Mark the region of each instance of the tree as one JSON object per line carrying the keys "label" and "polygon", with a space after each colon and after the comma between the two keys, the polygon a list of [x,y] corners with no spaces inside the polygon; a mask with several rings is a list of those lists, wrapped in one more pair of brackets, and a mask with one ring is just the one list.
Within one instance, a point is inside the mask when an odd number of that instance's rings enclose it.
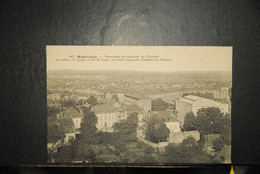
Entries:
{"label": "tree", "polygon": [[55,162],[71,163],[73,160],[74,155],[73,146],[71,145],[67,146],[66,146],[59,148],[58,147],[57,155],[55,157]]}
{"label": "tree", "polygon": [[205,108],[201,109],[197,112],[197,116],[196,118],[192,112],[186,114],[184,124],[184,130],[188,131],[193,130],[199,130],[199,131],[201,135],[200,145],[203,146],[205,142],[205,135],[212,134],[220,134],[219,138],[215,140],[213,147],[216,151],[219,151],[225,145],[230,145],[231,143],[231,119],[230,114],[226,114],[224,116],[219,109],[214,107],[210,107],[212,108]]}
{"label": "tree", "polygon": [[155,100],[152,100],[152,111],[165,111],[169,106],[169,104],[164,101],[160,98],[159,98]]}
{"label": "tree", "polygon": [[136,131],[138,124],[138,113],[136,112],[132,113],[131,113],[127,119],[117,123],[114,123],[113,127],[116,132],[118,132],[119,139],[124,142],[133,142],[137,141],[136,132]]}
{"label": "tree", "polygon": [[218,109],[220,108],[212,107],[210,108],[204,108],[200,109],[197,113],[197,121],[198,125],[197,128],[201,134],[205,135],[210,134],[221,133],[223,129],[222,118],[223,120],[223,113]]}
{"label": "tree", "polygon": [[154,152],[156,150],[151,146],[147,145],[144,149],[144,153],[146,154],[150,154]]}
{"label": "tree", "polygon": [[118,150],[121,154],[121,152],[125,152],[126,150],[126,144],[120,141],[118,141],[114,146],[116,150]]}
{"label": "tree", "polygon": [[218,131],[221,133],[220,137],[216,139],[213,143],[213,149],[215,149],[217,153],[218,152],[226,145],[231,145],[231,119],[229,114],[226,114],[221,120],[219,124],[223,125],[222,126],[222,129]]}
{"label": "tree", "polygon": [[94,96],[90,96],[88,100],[86,101],[92,106],[94,106],[98,104],[97,100]]}
{"label": "tree", "polygon": [[178,145],[176,145],[173,143],[171,143],[165,147],[165,151],[166,151],[165,155],[163,157],[163,161],[166,163],[206,163],[210,162],[211,158],[207,153],[202,150],[193,137],[186,137],[188,138],[184,139],[182,143]]}
{"label": "tree", "polygon": [[62,101],[62,105],[63,103],[64,107],[68,107],[67,108],[76,106],[76,102],[74,100],[68,99],[64,99],[66,100]]}
{"label": "tree", "polygon": [[97,118],[94,112],[89,109],[91,108],[83,107],[83,120],[81,124],[80,133],[81,136],[80,141],[83,141],[89,144],[91,144],[95,142],[96,138],[96,133],[97,129],[96,126],[97,122]]}
{"label": "tree", "polygon": [[57,124],[49,126],[48,127],[48,133],[47,138],[48,142],[56,142],[61,139],[65,138],[65,134],[60,130]]}
{"label": "tree", "polygon": [[191,131],[196,130],[197,126],[196,120],[197,122],[197,120],[194,114],[192,113],[194,112],[191,112],[187,113],[184,120],[185,120],[184,123],[183,127],[185,131]]}
{"label": "tree", "polygon": [[74,153],[75,153],[73,157],[74,159],[78,161],[78,160],[91,162],[95,162],[96,160],[96,155],[94,151],[92,150],[91,146],[86,144],[86,143],[82,142],[84,143],[78,141],[75,145],[74,143]]}
{"label": "tree", "polygon": [[154,152],[156,150],[151,146],[150,145],[143,143],[145,142],[139,141],[138,142],[136,146],[136,148],[140,149],[144,149],[143,150],[145,154],[150,154]]}
{"label": "tree", "polygon": [[51,106],[47,106],[47,109],[48,115],[53,114],[58,114],[60,112],[60,108],[59,107]]}
{"label": "tree", "polygon": [[216,152],[220,152],[221,149],[225,146],[225,142],[223,138],[224,137],[221,137],[217,138],[217,139],[213,141],[213,147],[211,148],[215,149]]}
{"label": "tree", "polygon": [[48,114],[47,117],[47,125],[50,126],[58,124],[57,123],[57,118],[56,114]]}
{"label": "tree", "polygon": [[161,142],[166,141],[169,136],[170,131],[167,127],[163,120],[161,119],[155,118],[157,117],[152,117],[148,123],[147,130],[146,129],[145,135],[146,139],[155,143],[157,143]]}

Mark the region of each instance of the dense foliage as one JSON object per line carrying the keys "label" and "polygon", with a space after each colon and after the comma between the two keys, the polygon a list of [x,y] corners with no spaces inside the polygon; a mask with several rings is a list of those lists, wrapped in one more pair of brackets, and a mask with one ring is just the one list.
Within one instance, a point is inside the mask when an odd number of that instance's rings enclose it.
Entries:
{"label": "dense foliage", "polygon": [[220,137],[213,142],[213,147],[218,153],[224,146],[225,145],[231,145],[231,118],[229,114],[225,114],[225,116],[218,108],[213,107],[209,108],[204,108],[200,109],[197,113],[197,117],[196,118],[192,112],[186,114],[185,119],[184,125],[183,127],[185,131],[196,130],[200,132],[202,139],[205,135],[212,134],[220,134]]}
{"label": "dense foliage", "polygon": [[94,96],[90,96],[87,101],[91,106],[94,106],[98,104],[97,100]]}
{"label": "dense foliage", "polygon": [[193,137],[189,137],[185,139],[184,139],[182,143],[178,145],[176,145],[173,143],[171,143],[167,146],[165,148],[166,153],[165,154],[162,159],[163,159],[165,163],[209,163],[211,159],[210,155],[209,155],[205,152],[202,149],[197,143]]}
{"label": "dense foliage", "polygon": [[159,119],[155,117],[153,117],[149,120],[148,124],[147,129],[145,133],[145,138],[150,141],[155,143],[164,142],[162,141],[167,141],[167,137],[168,139],[169,137],[170,130],[167,127],[163,120],[164,119]]}
{"label": "dense foliage", "polygon": [[89,109],[91,108],[83,107],[83,116],[84,116],[82,121],[80,130],[81,134],[80,135],[80,139],[81,141],[89,144],[93,144],[95,140],[96,136],[97,129],[96,126],[97,122],[97,118],[94,112]]}
{"label": "dense foliage", "polygon": [[160,98],[153,100],[152,101],[152,111],[165,111],[169,106],[169,104],[164,101]]}
{"label": "dense foliage", "polygon": [[124,142],[133,142],[137,141],[136,132],[136,131],[138,124],[138,114],[139,113],[135,112],[129,115],[127,119],[121,121],[114,124],[113,126],[114,130],[118,133],[119,139]]}

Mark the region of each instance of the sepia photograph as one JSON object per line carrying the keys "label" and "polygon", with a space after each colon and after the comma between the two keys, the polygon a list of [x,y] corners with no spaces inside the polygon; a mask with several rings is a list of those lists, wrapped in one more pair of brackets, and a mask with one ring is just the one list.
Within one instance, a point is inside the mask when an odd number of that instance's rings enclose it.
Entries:
{"label": "sepia photograph", "polygon": [[46,47],[47,75],[47,136],[48,164],[115,164],[149,165],[202,164],[214,164],[231,163],[231,101],[232,79],[232,46],[110,46],[67,46],[51,45]]}

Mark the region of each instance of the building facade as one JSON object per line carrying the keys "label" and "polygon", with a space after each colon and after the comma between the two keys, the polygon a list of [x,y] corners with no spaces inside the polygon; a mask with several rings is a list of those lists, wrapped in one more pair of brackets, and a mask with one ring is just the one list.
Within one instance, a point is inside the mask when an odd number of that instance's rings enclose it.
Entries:
{"label": "building facade", "polygon": [[180,123],[179,121],[172,121],[170,122],[165,122],[165,123],[167,127],[170,131],[171,132],[181,132]]}
{"label": "building facade", "polygon": [[189,137],[191,137],[195,139],[195,141],[201,140],[200,139],[200,134],[197,130],[195,131],[191,131],[177,132],[173,132],[169,134],[169,143],[172,143],[179,144],[183,142],[183,140]]}
{"label": "building facade", "polygon": [[96,105],[93,109],[97,117],[97,124],[96,126],[98,130],[106,132],[112,132],[113,130],[113,128],[112,127],[114,123],[118,122],[118,118],[117,111],[113,105],[111,104],[104,104],[100,105]]}
{"label": "building facade", "polygon": [[130,94],[126,95],[125,93],[123,102],[126,104],[133,104],[138,106],[146,112],[151,111],[152,103],[150,98],[134,95],[133,94],[129,95]]}

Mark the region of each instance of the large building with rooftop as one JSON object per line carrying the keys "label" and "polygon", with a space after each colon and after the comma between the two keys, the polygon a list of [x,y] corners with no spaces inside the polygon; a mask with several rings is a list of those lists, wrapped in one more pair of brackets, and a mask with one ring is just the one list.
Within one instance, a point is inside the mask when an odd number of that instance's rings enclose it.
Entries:
{"label": "large building with rooftop", "polygon": [[193,112],[196,117],[199,109],[213,107],[219,108],[222,113],[228,113],[228,104],[226,104],[214,101],[206,98],[200,97],[193,95],[187,95],[189,96],[185,96],[176,100],[176,104],[177,118],[181,123],[181,125],[183,125],[186,114],[190,112]]}
{"label": "large building with rooftop", "polygon": [[152,104],[151,103],[152,100],[149,98],[141,95],[133,94],[124,94],[124,97],[123,102],[126,104],[133,104],[138,106],[146,112],[151,111]]}
{"label": "large building with rooftop", "polygon": [[118,117],[116,108],[112,105],[114,104],[103,104],[99,105],[96,105],[93,109],[97,117],[97,121],[98,121],[96,126],[98,130],[102,131],[106,131],[111,132],[112,130],[113,132],[112,127],[115,122],[118,122]]}

